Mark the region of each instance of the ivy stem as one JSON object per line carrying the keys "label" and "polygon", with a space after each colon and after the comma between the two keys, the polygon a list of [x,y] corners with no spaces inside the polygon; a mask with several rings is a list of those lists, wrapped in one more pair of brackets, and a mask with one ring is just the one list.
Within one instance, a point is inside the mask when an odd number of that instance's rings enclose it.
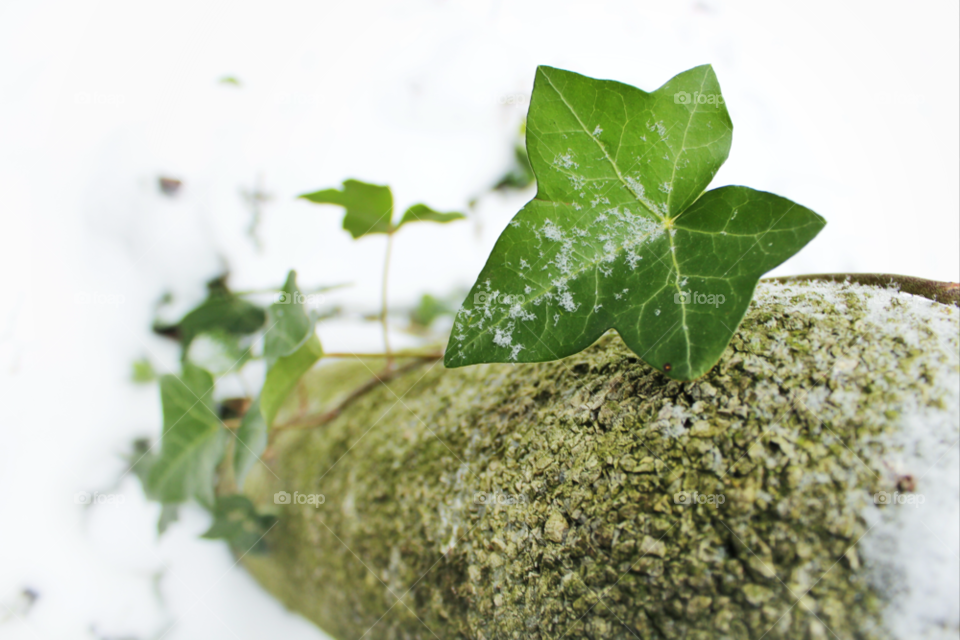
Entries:
{"label": "ivy stem", "polygon": [[384,348],[386,360],[386,371],[392,370],[393,365],[393,360],[389,340],[388,315],[388,285],[389,267],[392,250],[393,238],[395,229],[392,228],[387,234],[387,239],[382,282],[381,303],[381,313],[380,317],[382,326]]}

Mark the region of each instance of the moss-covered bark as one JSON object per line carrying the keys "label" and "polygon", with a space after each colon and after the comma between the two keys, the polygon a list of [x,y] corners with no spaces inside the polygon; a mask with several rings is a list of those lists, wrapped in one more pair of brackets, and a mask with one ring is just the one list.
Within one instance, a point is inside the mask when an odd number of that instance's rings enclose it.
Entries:
{"label": "moss-covered bark", "polygon": [[[377,389],[322,428],[280,433],[266,462],[252,471],[245,490],[263,508],[273,508],[281,520],[268,536],[269,554],[243,557],[247,567],[272,593],[337,638],[884,638],[879,613],[884,604],[862,570],[856,543],[867,530],[859,514],[885,486],[883,434],[894,429],[907,406],[944,403],[935,381],[946,371],[955,373],[957,358],[905,297],[887,293],[881,302],[856,285],[764,285],[720,363],[703,380],[677,384],[642,363],[613,334],[564,361],[530,365],[487,365],[451,370],[427,363]],[[317,370],[311,379],[327,395],[366,365],[354,364]],[[274,492],[325,495],[322,506],[274,505]],[[956,326],[956,309],[923,301],[930,313],[945,315]],[[903,326],[881,326],[878,316]]]}

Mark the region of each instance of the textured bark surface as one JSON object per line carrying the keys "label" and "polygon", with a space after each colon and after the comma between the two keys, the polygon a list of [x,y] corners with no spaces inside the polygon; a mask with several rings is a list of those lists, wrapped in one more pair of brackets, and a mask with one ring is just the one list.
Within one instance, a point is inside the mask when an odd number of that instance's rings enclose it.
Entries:
{"label": "textured bark surface", "polygon": [[[957,308],[855,284],[764,284],[720,363],[701,380],[677,384],[644,364],[613,334],[564,361],[529,365],[484,365],[451,370],[427,363],[373,391],[323,428],[279,433],[264,465],[253,470],[244,491],[281,520],[268,536],[269,554],[242,560],[269,592],[337,638],[882,638],[885,595],[865,569],[856,545],[867,529],[863,515],[878,490],[894,491],[896,480],[885,467],[886,435],[898,429],[906,412],[937,411],[957,399],[942,392],[944,376],[957,376],[957,341],[944,340],[943,326],[959,328]],[[370,373],[364,363],[347,363],[312,371],[308,385],[316,390],[291,402],[319,414]],[[274,505],[274,492],[325,495],[323,506]]]}

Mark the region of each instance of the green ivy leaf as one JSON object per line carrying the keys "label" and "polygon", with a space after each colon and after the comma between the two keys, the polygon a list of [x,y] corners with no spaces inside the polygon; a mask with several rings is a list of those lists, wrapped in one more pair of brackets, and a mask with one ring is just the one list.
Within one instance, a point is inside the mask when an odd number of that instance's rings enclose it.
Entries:
{"label": "green ivy leaf", "polygon": [[268,371],[260,396],[260,407],[267,425],[271,425],[283,402],[297,383],[301,376],[313,366],[324,355],[319,338],[314,333],[292,354],[278,359]]}
{"label": "green ivy leaf", "polygon": [[268,311],[268,327],[264,339],[264,355],[270,367],[277,358],[293,354],[309,335],[313,324],[301,301],[301,295],[296,283],[296,272],[291,270],[283,287],[279,301],[271,305]]}
{"label": "green ivy leaf", "polygon": [[482,362],[533,362],[557,359],[579,352],[612,327],[639,357],[676,380],[689,380],[703,375],[717,362],[745,313],[759,277],[797,252],[826,224],[818,214],[779,196],[734,185],[703,193],[729,152],[733,129],[711,66],[701,66],[680,74],[652,94],[618,82],[597,80],[559,69],[538,68],[527,123],[527,147],[538,185],[538,195],[517,214],[500,237],[456,319],[444,364],[452,368]]}
{"label": "green ivy leaf", "polygon": [[435,297],[429,294],[424,294],[416,308],[412,309],[409,315],[411,324],[426,329],[439,317],[446,315],[451,315],[452,311],[450,304],[444,300]]}
{"label": "green ivy leaf", "polygon": [[407,209],[397,225],[393,226],[393,201],[391,188],[350,179],[343,182],[343,190],[327,189],[298,196],[315,203],[340,205],[346,209],[342,225],[355,239],[367,235],[379,233],[391,234],[406,223],[426,221],[444,223],[464,218],[464,214],[457,212],[438,212],[423,204],[416,204]]}
{"label": "green ivy leaf", "polygon": [[218,496],[213,511],[214,520],[210,528],[202,537],[209,539],[223,539],[243,555],[248,552],[259,553],[266,551],[265,534],[277,523],[274,516],[257,514],[254,505],[247,497],[240,495]]}
{"label": "green ivy leaf", "polygon": [[261,411],[259,399],[252,404],[244,415],[236,432],[236,440],[234,450],[234,467],[235,481],[238,489],[242,489],[245,477],[266,448],[268,440],[268,426]]}
{"label": "green ivy leaf", "polygon": [[400,222],[397,226],[397,229],[407,223],[413,222],[426,221],[441,223],[445,223],[465,218],[464,214],[457,212],[450,212],[444,213],[436,211],[424,204],[417,204],[410,207],[403,215]]}
{"label": "green ivy leaf", "polygon": [[388,233],[392,232],[393,200],[390,188],[350,179],[343,182],[343,190],[327,189],[298,196],[315,203],[340,205],[347,210],[343,220],[343,227],[355,239],[365,235],[380,233]]}
{"label": "green ivy leaf", "polygon": [[198,306],[186,314],[176,327],[177,332],[181,340],[184,356],[188,352],[190,344],[196,336],[204,333],[221,332],[234,335],[246,335],[254,333],[264,325],[266,315],[263,309],[233,294],[220,278],[208,283],[208,297]]}
{"label": "green ivy leaf", "polygon": [[252,357],[251,348],[251,338],[229,333],[219,329],[215,329],[201,334],[193,338],[187,350],[186,358],[191,363],[208,371],[215,375],[219,376],[241,369],[246,362]]}
{"label": "green ivy leaf", "polygon": [[189,363],[184,363],[182,376],[164,375],[160,381],[163,416],[163,431],[160,454],[150,467],[147,479],[147,493],[164,503],[182,502],[192,497],[208,507],[213,505],[216,467],[224,454],[226,430],[217,416],[212,396],[214,384],[213,377],[206,371]]}

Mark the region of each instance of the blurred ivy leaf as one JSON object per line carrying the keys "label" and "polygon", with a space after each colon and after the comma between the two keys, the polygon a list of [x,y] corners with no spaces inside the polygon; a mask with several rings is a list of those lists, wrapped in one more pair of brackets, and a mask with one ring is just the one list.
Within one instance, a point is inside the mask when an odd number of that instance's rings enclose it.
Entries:
{"label": "blurred ivy leaf", "polygon": [[176,503],[195,498],[203,505],[209,507],[213,505],[216,468],[224,453],[226,432],[217,416],[213,398],[214,379],[209,372],[186,362],[181,376],[166,375],[161,378],[160,385],[163,414],[163,430],[160,454],[150,467],[147,482],[148,493],[163,503]]}
{"label": "blurred ivy leaf", "polygon": [[320,204],[334,204],[346,208],[342,226],[354,239],[371,234],[392,232],[393,200],[390,187],[371,184],[351,179],[344,181],[342,190],[334,189],[326,189],[302,195],[298,197]]}
{"label": "blurred ivy leaf", "polygon": [[250,407],[244,415],[236,432],[236,440],[234,450],[234,467],[235,481],[238,489],[242,489],[245,477],[266,448],[268,440],[268,426],[261,411],[259,398]]}
{"label": "blurred ivy leaf", "polygon": [[278,358],[268,371],[260,396],[260,407],[267,425],[271,425],[281,405],[304,373],[310,369],[323,355],[323,350],[319,339],[314,332],[293,354]]}
{"label": "blurred ivy leaf", "polygon": [[193,339],[188,348],[187,359],[193,364],[209,371],[215,375],[222,375],[232,371],[238,371],[252,357],[251,348],[251,340],[247,337],[229,333],[218,329],[202,333]]}
{"label": "blurred ivy leaf", "polygon": [[296,283],[296,272],[291,270],[283,287],[280,299],[269,307],[268,313],[269,323],[264,339],[264,355],[269,367],[279,358],[293,354],[309,335],[313,324],[312,320],[305,310],[301,300],[302,297]]}
{"label": "blurred ivy leaf", "polygon": [[451,314],[453,311],[450,304],[429,294],[424,294],[417,306],[410,313],[410,321],[414,325],[428,329],[435,319],[441,316]]}
{"label": "blurred ivy leaf", "polygon": [[148,358],[144,357],[136,360],[132,363],[132,370],[131,377],[132,381],[138,384],[147,384],[157,379],[157,373]]}
{"label": "blurred ivy leaf", "polygon": [[151,466],[158,456],[153,450],[152,445],[150,440],[146,438],[137,438],[132,443],[130,454],[125,454],[123,457],[128,464],[128,471],[134,474],[140,481],[146,492],[147,480]]}
{"label": "blurred ivy leaf", "polygon": [[179,337],[185,359],[191,343],[198,335],[218,331],[233,335],[249,335],[260,329],[265,324],[266,316],[264,309],[233,294],[226,286],[225,278],[221,277],[208,283],[208,297],[199,305],[188,313],[173,327],[154,327],[158,333]]}
{"label": "blurred ivy leaf", "polygon": [[255,507],[247,497],[235,494],[217,497],[213,512],[214,520],[209,530],[203,534],[203,538],[225,540],[242,555],[248,552],[259,553],[266,551],[265,535],[273,527],[277,520],[274,516],[257,514]]}
{"label": "blurred ivy leaf", "polygon": [[405,224],[412,222],[428,221],[430,222],[445,223],[465,218],[464,214],[457,212],[438,212],[423,204],[415,204],[408,209],[402,217],[400,222],[397,226],[398,229]]}
{"label": "blurred ivy leaf", "polygon": [[691,380],[704,374],[716,363],[744,315],[760,276],[796,253],[823,229],[825,221],[812,211],[776,195],[736,185],[704,192],[731,149],[732,127],[713,69],[708,65],[682,72],[652,94],[618,82],[595,79],[546,66],[538,67],[527,122],[527,145],[539,192],[507,225],[457,316],[443,363],[450,368],[484,362],[535,362],[559,359],[580,352],[612,327],[641,359],[676,380]]}

